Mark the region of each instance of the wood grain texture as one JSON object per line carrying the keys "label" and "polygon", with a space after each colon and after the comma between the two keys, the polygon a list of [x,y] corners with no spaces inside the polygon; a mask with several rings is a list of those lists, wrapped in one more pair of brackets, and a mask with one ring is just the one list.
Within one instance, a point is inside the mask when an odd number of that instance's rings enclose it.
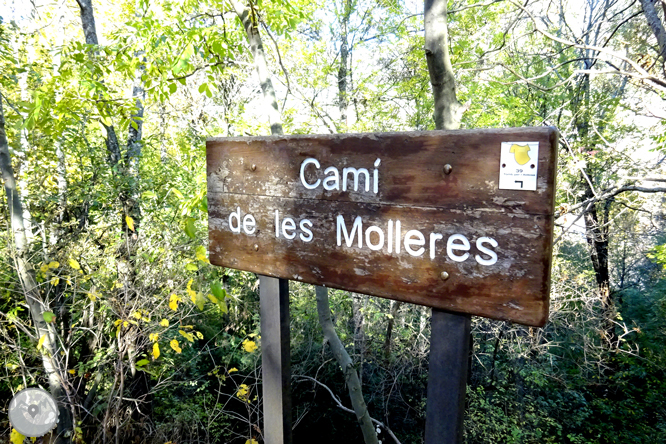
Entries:
{"label": "wood grain texture", "polygon": [[[547,322],[553,227],[554,184],[556,163],[557,131],[551,128],[518,128],[497,130],[434,131],[410,133],[356,134],[325,136],[294,136],[212,139],[207,142],[210,260],[214,264],[277,277],[350,290],[438,308],[539,326]],[[498,190],[500,148],[501,142],[539,142],[537,191]],[[381,159],[377,193],[351,190],[344,191],[305,188],[299,179],[301,163],[308,158],[316,158],[322,167],[318,171],[311,165],[305,170],[308,183],[325,178],[324,169],[333,165],[342,173],[344,167],[365,168],[372,172],[376,159]],[[415,257],[407,253],[403,241],[400,253],[388,250],[389,220],[392,224],[394,238],[397,219],[401,221],[402,240],[408,230],[418,230],[425,237],[424,254]],[[354,219],[360,215],[363,227],[362,248],[358,247],[356,237],[353,246],[337,245],[337,215],[342,215],[347,230],[351,230]],[[454,234],[461,234],[470,241],[469,257],[461,262],[454,261],[447,253],[447,239]],[[228,216],[241,208],[241,220],[247,214],[253,215],[257,225],[251,235],[231,233]],[[481,236],[497,240],[497,262],[490,266],[481,264],[475,257],[490,259],[475,243]],[[290,216],[296,222],[295,239],[290,240],[275,233],[275,210],[279,210],[279,220]],[[384,234],[384,247],[376,251],[367,247],[365,231],[370,226],[377,226]],[[303,242],[298,226],[301,219],[311,220],[312,242]],[[376,228],[368,239],[376,246],[380,242]],[[431,232],[441,236],[430,249]],[[449,175],[442,172],[447,164],[452,167]],[[441,279],[441,272],[449,273],[449,279]],[[466,251],[456,250],[454,254],[461,255]]]}

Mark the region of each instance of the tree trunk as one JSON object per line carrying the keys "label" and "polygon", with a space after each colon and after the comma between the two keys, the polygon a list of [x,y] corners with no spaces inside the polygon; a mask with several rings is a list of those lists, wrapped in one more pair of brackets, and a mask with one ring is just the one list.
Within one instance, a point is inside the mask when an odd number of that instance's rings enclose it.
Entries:
{"label": "tree trunk", "polygon": [[385,360],[389,362],[390,356],[391,344],[392,340],[392,336],[395,323],[395,319],[397,315],[399,309],[403,302],[395,301],[391,302],[390,314],[387,327],[384,345],[384,352]]}
{"label": "tree trunk", "polygon": [[340,51],[340,63],[338,73],[338,88],[339,92],[338,96],[340,117],[343,133],[347,131],[348,91],[348,60],[349,56],[348,35],[348,27],[351,10],[351,4],[350,0],[344,1],[344,9],[341,22]]}
{"label": "tree trunk", "polygon": [[[662,63],[666,63],[666,32],[664,28],[664,24],[657,13],[655,6],[655,0],[640,0],[641,5],[647,22],[653,33],[656,38],[659,50],[659,55],[662,59]],[[666,6],[665,6],[664,12],[666,15]]]}
{"label": "tree trunk", "polygon": [[272,135],[283,135],[282,123],[275,93],[268,69],[262,42],[258,27],[258,21],[256,13],[252,7],[245,7],[236,0],[231,0],[232,7],[243,24],[254,60],[255,66],[263,94],[265,103],[269,106],[266,107],[269,118],[269,122]]}
{"label": "tree trunk", "polygon": [[457,101],[455,79],[449,55],[448,47],[447,4],[446,0],[425,0],[425,51],[434,99],[434,117],[436,129],[459,129],[463,110],[463,106]]}
{"label": "tree trunk", "polygon": [[359,378],[351,359],[337,335],[332,320],[327,291],[325,287],[316,287],[316,291],[317,309],[320,323],[326,340],[328,341],[334,356],[342,369],[354,411],[361,427],[365,444],[378,444],[378,438],[366,405],[364,401]]}
{"label": "tree trunk", "polygon": [[64,363],[59,360],[60,355],[54,327],[49,325],[45,321],[42,313],[50,308],[44,303],[37,284],[34,271],[27,258],[29,254],[29,245],[24,224],[22,202],[16,184],[12,161],[5,130],[5,122],[2,104],[3,96],[0,94],[0,169],[2,173],[15,249],[14,259],[18,275],[36,332],[36,339],[44,338],[41,353],[43,366],[48,380],[51,393],[58,402],[59,416],[56,444],[66,443],[70,440],[64,436],[65,432],[71,431],[73,422],[72,414],[68,407],[72,405],[63,377],[65,374]]}
{"label": "tree trunk", "polygon": [[[86,44],[91,45],[98,45],[98,40],[94,15],[92,0],[76,0],[80,8],[80,13]],[[107,133],[106,141],[108,156],[108,160],[112,167],[117,165],[121,158],[120,148],[115,129],[113,125],[108,126],[102,123]],[[97,51],[91,51],[91,55],[97,54]]]}

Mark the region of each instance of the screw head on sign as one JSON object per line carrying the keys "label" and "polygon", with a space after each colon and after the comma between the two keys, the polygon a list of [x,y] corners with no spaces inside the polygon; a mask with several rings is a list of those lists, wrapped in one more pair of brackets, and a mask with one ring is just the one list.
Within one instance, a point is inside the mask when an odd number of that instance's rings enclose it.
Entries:
{"label": "screw head on sign", "polygon": [[443,173],[447,175],[451,173],[452,171],[452,166],[449,164],[445,164],[443,168]]}
{"label": "screw head on sign", "polygon": [[257,166],[255,165],[257,164],[253,164],[251,167],[252,172],[253,171],[256,171]]}
{"label": "screw head on sign", "polygon": [[445,271],[442,271],[440,274],[440,278],[443,280],[447,280],[449,277],[449,273]]}
{"label": "screw head on sign", "polygon": [[254,250],[257,251],[258,251],[259,247],[258,244],[255,244],[254,246]]}

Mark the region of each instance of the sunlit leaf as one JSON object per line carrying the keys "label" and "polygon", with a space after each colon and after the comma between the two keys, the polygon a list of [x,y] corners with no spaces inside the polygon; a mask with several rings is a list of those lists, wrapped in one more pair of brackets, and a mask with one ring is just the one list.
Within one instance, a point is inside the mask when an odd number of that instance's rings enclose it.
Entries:
{"label": "sunlit leaf", "polygon": [[258,348],[255,342],[247,339],[243,341],[242,346],[245,351],[249,353],[251,353],[257,349]]}
{"label": "sunlit leaf", "polygon": [[78,270],[80,269],[80,265],[77,260],[73,259],[69,259],[69,263],[70,267],[76,270]]}
{"label": "sunlit leaf", "polygon": [[190,342],[194,342],[194,336],[190,333],[186,332],[182,330],[179,330],[179,333],[184,337]]}
{"label": "sunlit leaf", "polygon": [[158,343],[157,342],[153,344],[152,353],[153,358],[154,360],[158,359],[160,355],[160,351]]}
{"label": "sunlit leaf", "polygon": [[165,327],[169,327],[169,321],[166,319],[162,319],[159,323],[160,326]]}
{"label": "sunlit leaf", "polygon": [[40,337],[40,338],[37,345],[37,350],[41,350],[46,339],[47,335],[45,334]]}
{"label": "sunlit leaf", "polygon": [[132,231],[136,231],[134,229],[134,223],[133,218],[128,215],[126,215],[125,220],[129,229]]}
{"label": "sunlit leaf", "polygon": [[179,342],[175,339],[174,339],[170,341],[170,347],[179,354],[183,351],[182,350],[179,345]]}
{"label": "sunlit leaf", "polygon": [[140,366],[139,367],[147,365],[150,361],[147,359],[141,359],[143,360],[139,360],[136,364],[136,366]]}
{"label": "sunlit leaf", "polygon": [[50,323],[54,322],[56,317],[54,313],[50,311],[47,311],[42,313],[45,322]]}

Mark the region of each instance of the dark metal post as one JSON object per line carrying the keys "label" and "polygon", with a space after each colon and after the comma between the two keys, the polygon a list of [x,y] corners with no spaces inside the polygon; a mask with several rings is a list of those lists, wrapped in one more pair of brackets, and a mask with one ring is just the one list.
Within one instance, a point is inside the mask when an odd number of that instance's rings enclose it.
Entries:
{"label": "dark metal post", "polygon": [[290,370],[289,292],[288,280],[264,276],[260,276],[260,305],[261,327],[262,361],[264,431],[264,443],[269,444],[292,444],[292,432]]}
{"label": "dark metal post", "polygon": [[463,314],[456,314],[433,309],[431,321],[431,336],[427,396],[425,444],[462,444],[466,386],[469,363],[468,359],[470,347],[470,336],[471,316]]}

